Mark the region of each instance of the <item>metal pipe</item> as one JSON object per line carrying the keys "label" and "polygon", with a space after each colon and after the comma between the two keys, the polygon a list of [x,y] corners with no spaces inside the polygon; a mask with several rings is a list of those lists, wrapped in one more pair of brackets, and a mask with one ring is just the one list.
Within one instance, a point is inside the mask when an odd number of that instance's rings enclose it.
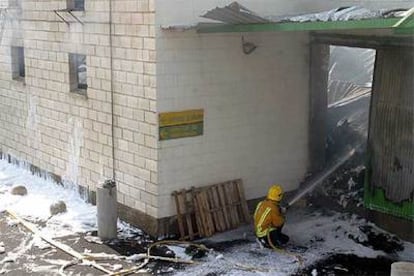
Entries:
{"label": "metal pipe", "polygon": [[114,180],[107,180],[101,186],[97,187],[97,217],[98,235],[101,239],[105,240],[109,239],[113,239],[117,237],[117,222],[118,216],[117,207],[117,188]]}
{"label": "metal pipe", "polygon": [[112,0],[109,0],[109,36],[110,58],[110,74],[111,78],[110,82],[111,104],[111,129],[112,151],[112,177],[115,182],[116,180],[116,171],[115,164],[116,166],[115,151],[115,136],[114,138],[115,131],[115,127],[114,122],[115,124],[114,111],[114,83],[113,78],[114,80],[113,63],[113,42],[112,38],[113,34],[113,29],[112,15],[113,17],[112,10]]}
{"label": "metal pipe", "polygon": [[117,195],[115,162],[115,147],[114,128],[115,130],[114,121],[114,101],[113,78],[113,47],[112,36],[113,32],[112,15],[112,0],[109,0],[109,34],[110,60],[111,79],[110,82],[111,110],[111,116],[112,162],[112,179],[105,181],[103,185],[97,187],[96,196],[97,194],[97,214],[98,236],[102,239],[112,239],[117,237],[117,228],[118,210]]}

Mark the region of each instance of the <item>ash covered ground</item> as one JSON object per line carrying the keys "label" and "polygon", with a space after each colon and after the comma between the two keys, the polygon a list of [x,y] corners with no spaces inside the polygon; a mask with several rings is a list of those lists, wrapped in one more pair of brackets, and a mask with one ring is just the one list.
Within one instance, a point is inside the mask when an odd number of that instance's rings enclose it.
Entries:
{"label": "ash covered ground", "polygon": [[[397,260],[414,261],[414,244],[403,241],[355,215],[328,210],[320,207],[302,206],[289,209],[287,215],[287,222],[284,231],[292,237],[287,251],[274,251],[267,249],[261,249],[255,241],[252,226],[248,225],[232,231],[220,234],[208,239],[196,242],[205,245],[210,249],[207,253],[194,250],[186,250],[186,246],[161,246],[151,251],[153,255],[178,258],[182,260],[193,260],[195,264],[181,264],[172,262],[151,260],[140,273],[180,275],[339,275],[347,274],[370,275],[386,275],[389,271],[391,262]],[[96,208],[84,202],[75,191],[58,185],[49,180],[31,175],[29,171],[0,160],[0,210],[12,210],[25,219],[34,223],[42,233],[68,245],[80,253],[104,253],[113,256],[122,256],[115,260],[103,260],[97,262],[114,271],[131,267],[138,264],[142,261],[137,254],[144,253],[155,240],[139,230],[119,221],[119,239],[102,244],[96,237]],[[0,216],[0,243],[4,250],[0,255],[0,274],[13,275],[59,275],[59,270],[66,275],[103,275],[99,271],[84,264],[75,263],[63,271],[62,266],[73,261],[72,257],[49,245],[17,223],[4,211]],[[49,206],[57,200],[64,200],[67,205],[67,212],[50,217]],[[10,189],[17,184],[27,187],[27,196],[10,195]]]}

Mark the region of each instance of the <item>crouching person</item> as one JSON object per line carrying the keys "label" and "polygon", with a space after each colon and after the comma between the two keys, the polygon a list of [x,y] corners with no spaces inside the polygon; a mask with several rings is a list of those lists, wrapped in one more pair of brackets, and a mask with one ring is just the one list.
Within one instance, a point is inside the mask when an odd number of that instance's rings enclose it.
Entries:
{"label": "crouching person", "polygon": [[259,241],[264,247],[271,248],[283,247],[289,240],[289,237],[281,232],[285,222],[285,217],[279,204],[283,196],[283,191],[280,185],[274,185],[270,187],[270,188],[266,199],[258,203],[255,212],[254,216],[255,232],[257,237]]}

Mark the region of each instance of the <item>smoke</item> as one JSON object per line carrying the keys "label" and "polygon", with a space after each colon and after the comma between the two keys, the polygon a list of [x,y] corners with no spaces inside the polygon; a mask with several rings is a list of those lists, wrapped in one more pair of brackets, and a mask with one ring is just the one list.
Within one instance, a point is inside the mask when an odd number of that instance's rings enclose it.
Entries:
{"label": "smoke", "polygon": [[320,184],[339,168],[349,160],[350,160],[355,153],[357,148],[359,148],[359,146],[357,146],[353,148],[343,156],[329,166],[328,166],[321,172],[311,179],[311,181],[309,182],[301,189],[289,200],[288,205],[289,206],[290,206],[309,192],[313,190],[316,186]]}

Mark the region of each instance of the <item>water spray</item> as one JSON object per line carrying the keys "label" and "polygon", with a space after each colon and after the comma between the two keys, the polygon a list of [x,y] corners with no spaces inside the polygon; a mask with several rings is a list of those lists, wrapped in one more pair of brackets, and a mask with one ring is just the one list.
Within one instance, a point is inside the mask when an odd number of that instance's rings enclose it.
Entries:
{"label": "water spray", "polygon": [[290,199],[289,200],[286,207],[289,207],[309,192],[313,190],[315,187],[321,183],[327,178],[341,166],[345,163],[355,154],[356,150],[357,147],[354,147],[348,152],[340,158],[335,162],[326,168],[321,172],[318,174],[313,178],[306,184],[305,184],[303,188],[299,189],[295,195]]}

